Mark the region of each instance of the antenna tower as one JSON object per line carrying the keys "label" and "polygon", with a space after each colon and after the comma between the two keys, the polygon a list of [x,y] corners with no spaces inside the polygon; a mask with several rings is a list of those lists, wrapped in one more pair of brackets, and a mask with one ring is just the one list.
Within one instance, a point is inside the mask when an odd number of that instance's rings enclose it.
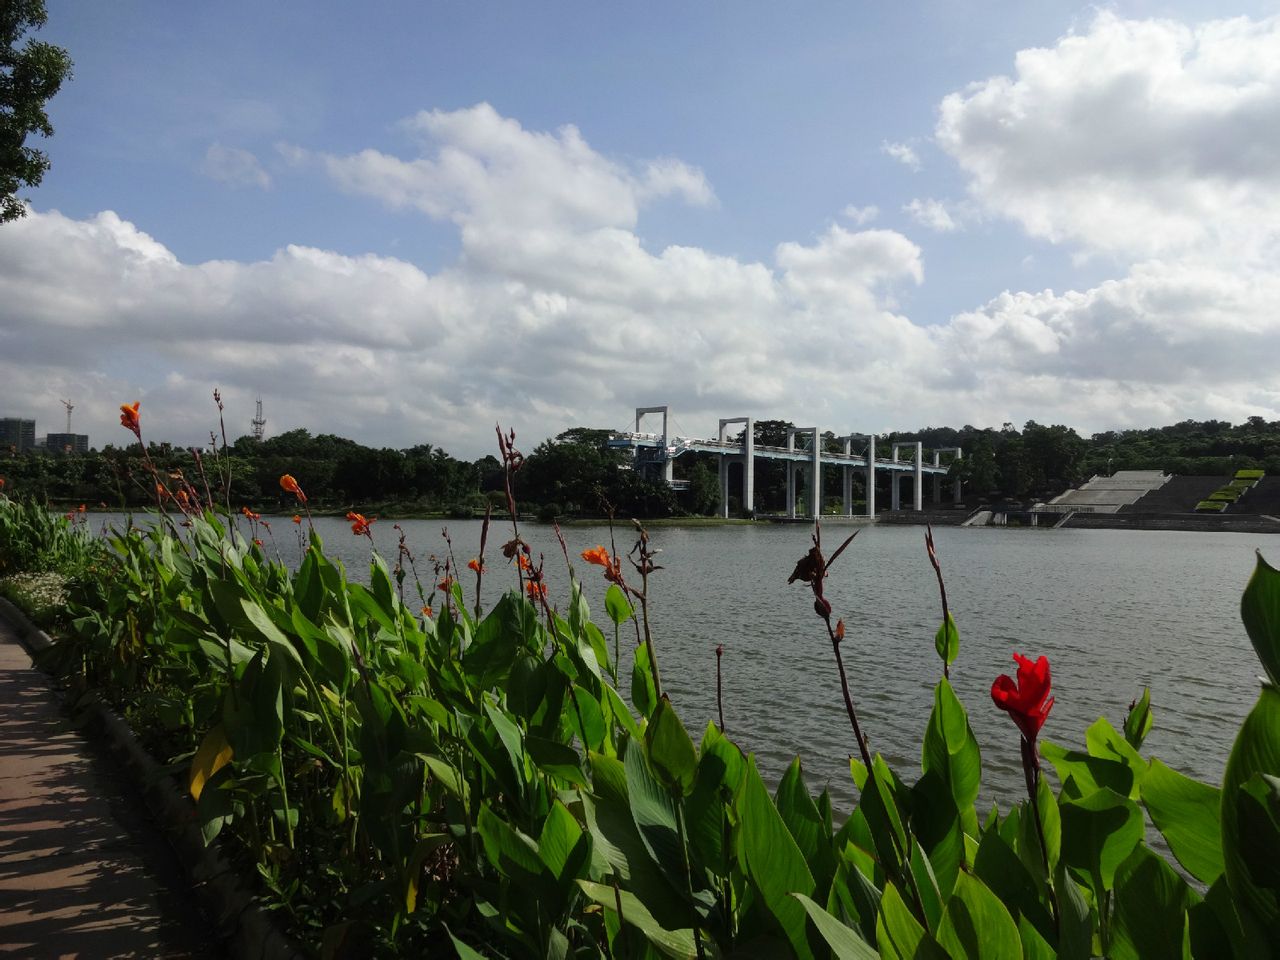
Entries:
{"label": "antenna tower", "polygon": [[260,396],[256,402],[256,413],[251,422],[253,429],[253,436],[255,440],[260,441],[263,439],[265,425],[266,421],[263,412],[263,404]]}
{"label": "antenna tower", "polygon": [[69,435],[71,432],[71,417],[74,404],[66,399],[60,401],[66,409],[66,431]]}

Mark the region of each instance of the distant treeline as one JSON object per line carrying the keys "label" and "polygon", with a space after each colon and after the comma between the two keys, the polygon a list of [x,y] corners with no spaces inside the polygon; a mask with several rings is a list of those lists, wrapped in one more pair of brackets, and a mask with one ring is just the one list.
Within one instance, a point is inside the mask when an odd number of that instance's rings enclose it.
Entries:
{"label": "distant treeline", "polygon": [[[1007,423],[1002,429],[934,428],[880,435],[877,453],[884,457],[895,440],[918,439],[927,447],[961,447],[965,453],[952,470],[964,483],[965,502],[1002,498],[1016,500],[1056,493],[1091,476],[1126,469],[1156,469],[1180,475],[1226,475],[1239,468],[1258,468],[1280,475],[1280,422],[1254,417],[1237,426],[1223,421],[1185,421],[1168,427],[1099,433],[1085,439],[1069,427],[1028,422],[1020,430]],[[503,467],[494,455],[467,462],[427,443],[404,449],[366,447],[349,439],[297,429],[261,441],[242,436],[220,456],[210,452],[201,457],[214,498],[222,502],[222,469],[230,467],[233,506],[292,509],[292,498],[279,488],[281,474],[296,476],[318,509],[380,505],[391,511],[469,516],[483,511],[487,502],[505,510]],[[676,459],[675,476],[685,482],[677,492],[634,471],[626,453],[607,447],[608,429],[574,428],[534,447],[516,477],[516,495],[523,511],[540,516],[655,516],[712,514],[719,509],[720,495],[715,456],[686,454]],[[152,485],[136,444],[78,455],[0,452],[0,472],[6,491],[53,502],[137,508],[153,501]],[[756,510],[779,512],[785,505],[785,469],[780,462],[759,460],[756,466]],[[148,450],[159,471],[180,471],[201,489],[200,466],[193,451],[153,443]],[[757,444],[784,445],[789,421],[756,421],[754,431]],[[837,469],[824,472],[824,500],[830,508],[839,502],[842,481]],[[740,468],[731,467],[731,513],[740,514]],[[841,443],[828,433],[823,443],[837,451]],[[862,476],[857,477],[855,497],[862,499]]]}

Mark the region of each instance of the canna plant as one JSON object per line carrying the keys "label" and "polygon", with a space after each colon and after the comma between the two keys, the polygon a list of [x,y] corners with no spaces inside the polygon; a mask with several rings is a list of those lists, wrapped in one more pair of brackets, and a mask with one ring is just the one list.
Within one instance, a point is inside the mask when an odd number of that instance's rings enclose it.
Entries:
{"label": "canna plant", "polygon": [[[1261,557],[1242,603],[1242,620],[1267,675],[1257,703],[1243,724],[1220,787],[1194,781],[1141,751],[1154,720],[1146,690],[1118,729],[1101,718],[1070,748],[1042,738],[1052,702],[1050,663],[1017,655],[1018,676],[995,679],[990,708],[1009,712],[1026,774],[1027,798],[1006,810],[978,811],[982,752],[948,674],[961,649],[931,532],[925,546],[943,598],[935,641],[942,668],[923,727],[919,776],[909,783],[869,748],[844,667],[857,639],[832,608],[823,586],[852,537],[828,559],[818,533],[791,577],[808,585],[836,664],[858,754],[849,766],[859,799],[849,812],[808,790],[799,759],[770,788],[756,763],[713,723],[695,738],[662,691],[647,613],[659,569],[645,533],[628,555],[595,547],[582,558],[602,570],[612,645],[591,617],[585,585],[574,578],[563,610],[548,598],[541,565],[515,523],[502,552],[515,586],[481,614],[479,579],[498,575],[502,559],[472,558],[477,596],[468,604],[451,558],[434,590],[405,603],[404,579],[414,560],[403,541],[394,571],[374,552],[367,583],[352,582],[311,529],[301,561],[291,570],[208,508],[183,511],[184,528],[162,523],[113,533],[109,569],[82,579],[70,626],[57,645],[62,669],[110,696],[183,775],[206,837],[224,844],[259,883],[295,936],[318,955],[359,956],[453,952],[460,956],[573,957],[1268,957],[1280,940],[1280,577]],[[618,644],[635,630],[628,698],[620,692]],[[511,510],[520,457],[509,435],[502,438]],[[0,500],[0,525],[37,524],[28,510]],[[355,515],[352,534],[367,536],[371,520]],[[1158,833],[1172,861],[1147,843]]]}

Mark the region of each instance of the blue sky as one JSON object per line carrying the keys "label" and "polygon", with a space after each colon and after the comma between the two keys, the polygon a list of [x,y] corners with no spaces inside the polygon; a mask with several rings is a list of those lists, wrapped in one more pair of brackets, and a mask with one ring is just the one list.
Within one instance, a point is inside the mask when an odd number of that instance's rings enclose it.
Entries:
{"label": "blue sky", "polygon": [[691,4],[332,4],[50,3],[45,38],[70,50],[77,74],[51,104],[53,165],[23,221],[0,227],[0,414],[38,417],[42,433],[60,421],[58,398],[71,393],[95,444],[116,440],[113,409],[138,398],[157,437],[191,444],[206,435],[215,384],[245,424],[261,392],[272,431],[300,426],[397,446],[431,441],[468,457],[488,451],[493,420],[511,423],[531,442],[576,424],[622,426],[631,406],[670,401],[688,433],[711,431],[720,415],[779,416],[844,432],[1033,419],[1096,429],[1207,417],[1280,416],[1280,384],[1261,358],[1280,344],[1271,309],[1280,189],[1273,120],[1280,97],[1280,31],[1267,4],[1147,3]]}

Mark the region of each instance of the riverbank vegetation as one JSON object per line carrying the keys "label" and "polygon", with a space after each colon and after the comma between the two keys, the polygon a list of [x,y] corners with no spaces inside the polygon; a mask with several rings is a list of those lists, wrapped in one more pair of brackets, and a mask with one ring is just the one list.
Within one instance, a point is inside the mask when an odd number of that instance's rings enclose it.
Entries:
{"label": "riverbank vegetation", "polygon": [[[261,511],[284,509],[289,502],[275,481],[282,474],[307,477],[316,511],[343,514],[352,508],[386,517],[477,516],[502,503],[502,467],[493,455],[465,462],[428,443],[401,449],[367,447],[348,439],[297,429],[261,441],[245,436],[223,446],[215,438],[206,452],[149,443],[149,457],[162,471],[197,475],[200,456],[225,447],[229,472],[243,502]],[[1236,426],[1222,421],[1188,421],[1167,427],[1102,433],[1083,438],[1069,427],[1028,422],[1021,429],[935,428],[881,435],[877,440],[882,454],[894,440],[920,439],[927,448],[960,446],[965,452],[952,471],[963,482],[967,502],[1049,496],[1092,476],[1124,469],[1156,469],[1178,475],[1224,475],[1251,468],[1280,474],[1280,423],[1256,417]],[[608,429],[573,428],[537,445],[528,455],[521,506],[532,518],[606,517],[611,509],[619,515],[651,518],[710,515],[719,511],[720,494],[715,457],[684,454],[674,462],[681,489],[676,491],[633,470],[624,452],[607,447]],[[152,497],[140,448],[110,445],[85,455],[0,452],[0,474],[14,494],[63,507],[130,509],[146,506]],[[786,473],[781,463],[759,460],[756,472],[756,509],[763,514],[784,511]],[[768,420],[755,423],[756,444],[784,445],[789,422]],[[841,476],[831,469],[824,478],[824,501],[831,510],[840,510]],[[737,466],[732,467],[730,515],[743,515]],[[823,441],[834,452],[842,445],[830,434]],[[887,491],[881,491],[880,504],[888,505]]]}
{"label": "riverbank vegetation", "polygon": [[[648,613],[663,595],[653,540],[641,526],[576,558],[521,531],[516,494],[529,461],[501,434],[502,501],[511,520],[502,544],[482,538],[480,554],[423,564],[403,537],[394,558],[370,554],[367,583],[352,581],[302,517],[310,503],[304,475],[276,478],[295,503],[308,549],[296,570],[269,559],[256,541],[253,511],[217,510],[219,483],[153,473],[156,511],[150,521],[96,542],[65,517],[0,496],[0,570],[64,564],[73,599],[56,622],[51,666],[73,684],[105,695],[182,778],[207,839],[223,844],[293,936],[317,955],[365,957],[444,951],[463,957],[1048,957],[1267,957],[1280,939],[1280,576],[1261,559],[1242,599],[1242,619],[1267,678],[1238,735],[1221,786],[1195,782],[1142,751],[1155,714],[1144,691],[1116,727],[1103,718],[1062,745],[1045,739],[1053,705],[1049,661],[1015,652],[1015,675],[993,678],[990,703],[963,706],[947,678],[963,636],[948,607],[943,563],[928,537],[920,556],[936,571],[941,609],[932,645],[939,656],[932,711],[921,719],[920,775],[911,782],[869,749],[845,666],[858,643],[824,593],[827,578],[857,542],[851,537],[832,550],[815,532],[792,571],[799,625],[808,621],[841,681],[857,803],[851,811],[809,791],[798,759],[771,789],[722,723],[689,733],[662,687],[662,638],[653,634]],[[985,753],[1020,758],[1027,798],[1005,809],[977,810]],[[978,745],[967,710],[1004,710],[1012,721],[1005,743]],[[568,564],[570,592],[549,595],[544,563]],[[482,584],[499,577],[509,588],[491,608],[481,606]],[[369,537],[369,519],[353,511],[351,535]],[[1148,845],[1153,831],[1163,837],[1172,861]]]}

